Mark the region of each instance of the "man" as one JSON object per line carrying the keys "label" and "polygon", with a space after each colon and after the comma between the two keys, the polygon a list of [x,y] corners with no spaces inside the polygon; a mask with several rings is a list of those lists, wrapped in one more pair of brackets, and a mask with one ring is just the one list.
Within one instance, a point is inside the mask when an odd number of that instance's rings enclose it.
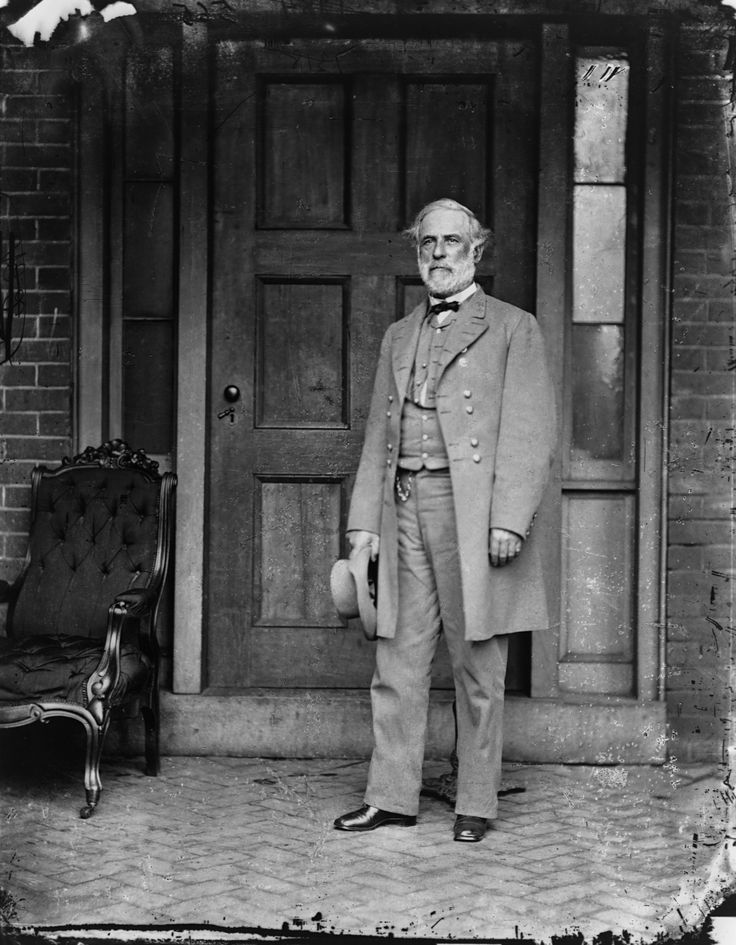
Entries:
{"label": "man", "polygon": [[474,842],[483,839],[489,819],[496,817],[501,768],[503,702],[508,634],[547,627],[546,602],[539,555],[529,534],[547,480],[555,437],[554,394],[548,376],[540,331],[532,315],[489,296],[473,280],[489,233],[467,207],[443,198],[424,207],[407,233],[416,240],[419,271],[430,299],[388,329],[382,343],[364,445],[351,502],[348,529],[352,557],[367,545],[378,562],[376,666],[371,691],[375,743],[363,807],[334,821],[338,830],[366,831],[388,824],[412,826],[416,823],[428,711],[431,665],[441,631],[445,634],[453,671],[456,698],[458,771],[454,840]]}

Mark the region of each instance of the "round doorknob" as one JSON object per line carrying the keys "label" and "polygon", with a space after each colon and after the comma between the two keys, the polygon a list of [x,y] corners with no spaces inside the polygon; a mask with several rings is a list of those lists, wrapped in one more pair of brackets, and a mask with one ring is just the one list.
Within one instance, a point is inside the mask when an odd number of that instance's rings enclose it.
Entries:
{"label": "round doorknob", "polygon": [[229,385],[224,388],[223,395],[225,400],[230,403],[234,403],[238,401],[241,393],[239,388],[234,385]]}

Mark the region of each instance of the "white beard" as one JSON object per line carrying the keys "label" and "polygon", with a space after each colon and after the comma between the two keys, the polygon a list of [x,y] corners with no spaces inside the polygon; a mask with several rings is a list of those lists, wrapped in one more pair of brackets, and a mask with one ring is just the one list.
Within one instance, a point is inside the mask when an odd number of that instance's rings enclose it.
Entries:
{"label": "white beard", "polygon": [[[461,263],[454,263],[452,271],[446,268],[430,271],[431,267],[435,265],[434,261],[426,262],[418,261],[419,272],[423,282],[431,295],[438,298],[446,298],[462,290],[473,282],[476,266],[471,249]],[[441,265],[447,265],[444,261]]]}

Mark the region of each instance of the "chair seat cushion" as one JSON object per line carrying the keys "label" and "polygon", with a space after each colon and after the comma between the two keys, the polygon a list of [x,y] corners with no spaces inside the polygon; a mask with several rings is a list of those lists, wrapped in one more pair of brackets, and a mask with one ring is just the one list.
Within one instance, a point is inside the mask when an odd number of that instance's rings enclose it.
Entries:
{"label": "chair seat cushion", "polygon": [[[102,641],[79,636],[58,636],[42,635],[16,639],[0,638],[0,702],[17,704],[33,701],[85,703],[84,683],[98,665],[103,649]],[[149,659],[132,643],[121,643],[121,675],[120,682],[114,694],[113,703],[118,704],[128,693],[140,690],[148,678],[151,666]]]}

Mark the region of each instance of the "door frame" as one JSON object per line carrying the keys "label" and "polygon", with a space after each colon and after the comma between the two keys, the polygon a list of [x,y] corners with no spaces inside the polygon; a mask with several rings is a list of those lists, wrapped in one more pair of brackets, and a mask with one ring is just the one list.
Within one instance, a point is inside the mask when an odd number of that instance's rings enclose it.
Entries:
{"label": "door frame", "polygon": [[[173,692],[192,695],[202,692],[205,675],[204,639],[206,599],[204,542],[196,538],[205,534],[207,519],[208,362],[199,352],[209,351],[208,322],[208,230],[210,192],[207,108],[210,91],[210,28],[207,23],[181,24],[181,94],[191,105],[179,115],[181,222],[179,237],[179,304],[176,466],[187,471],[178,489],[175,570]],[[648,352],[654,369],[642,375],[642,396],[650,406],[652,422],[641,425],[640,455],[663,457],[666,445],[669,308],[670,304],[671,102],[668,81],[674,37],[659,18],[646,20],[645,56],[648,90],[644,126],[651,130],[643,170],[642,231],[657,233],[659,238],[642,240],[642,350]],[[101,301],[106,295],[105,257],[108,247],[104,232],[109,206],[108,179],[93,154],[104,151],[104,95],[90,83],[80,84],[77,216],[77,352],[74,422],[75,444],[79,448],[111,435],[107,374],[110,364],[107,308],[100,319]],[[571,191],[567,144],[572,120],[565,71],[571,33],[570,22],[545,23],[531,16],[525,29],[540,30],[540,144],[538,238],[537,289],[537,316],[543,329],[559,322],[568,305],[567,253],[570,242],[570,218],[564,195]],[[646,530],[639,537],[639,588],[645,593],[638,624],[637,703],[662,700],[665,666],[664,660],[666,520],[666,463],[657,461],[643,471]],[[556,674],[559,646],[557,632],[534,636],[532,654],[532,699],[560,700]],[[547,330],[551,363],[561,365],[561,336]],[[432,16],[424,15],[421,34],[432,34]],[[559,508],[552,510],[550,523],[559,522]],[[561,371],[556,372],[561,404]]]}

